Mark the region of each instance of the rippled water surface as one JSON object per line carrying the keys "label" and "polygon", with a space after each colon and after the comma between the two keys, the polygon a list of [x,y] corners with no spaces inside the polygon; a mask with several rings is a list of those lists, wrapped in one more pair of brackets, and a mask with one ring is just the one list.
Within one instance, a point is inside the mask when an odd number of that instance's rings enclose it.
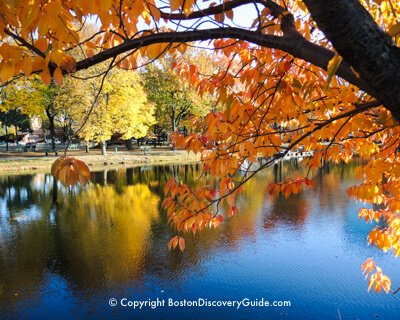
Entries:
{"label": "rippled water surface", "polygon": [[[186,181],[193,181],[199,177],[197,165],[149,167],[92,173],[92,183],[87,187],[68,190],[54,183],[51,176],[43,174],[0,177],[0,319],[310,319],[400,319],[400,296],[367,293],[367,283],[361,275],[360,266],[366,258],[372,256],[391,278],[395,285],[400,285],[400,260],[367,246],[366,237],[372,227],[357,219],[357,209],[363,205],[346,197],[346,188],[356,182],[353,174],[354,166],[335,167],[317,179],[315,188],[287,199],[280,197],[269,199],[265,188],[274,178],[273,170],[265,172],[249,184],[239,201],[239,215],[220,226],[219,230],[209,231],[188,237],[185,253],[167,251],[167,243],[174,233],[167,225],[165,213],[160,210],[165,182],[174,174]],[[116,298],[118,302],[125,297],[130,300],[175,299],[239,300],[244,299],[291,300],[291,307],[246,307],[238,308],[218,307],[135,309],[121,306],[109,307],[109,298]],[[283,169],[283,175],[296,169],[286,165]]]}

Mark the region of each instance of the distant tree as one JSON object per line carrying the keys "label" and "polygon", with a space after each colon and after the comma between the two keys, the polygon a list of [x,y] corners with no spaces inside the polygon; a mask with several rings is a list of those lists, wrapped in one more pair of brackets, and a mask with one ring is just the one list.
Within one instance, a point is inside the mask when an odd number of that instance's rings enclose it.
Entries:
{"label": "distant tree", "polygon": [[14,125],[15,131],[15,137],[17,145],[18,143],[18,130],[22,130],[24,131],[30,129],[30,121],[29,117],[21,112],[20,109],[8,109],[10,110],[3,109],[3,111],[0,111],[0,121],[4,127],[5,132],[6,148],[7,153],[9,149],[9,135],[8,128]]}
{"label": "distant tree", "polygon": [[12,93],[12,104],[11,108],[18,108],[23,113],[31,117],[39,116],[44,124],[47,120],[51,138],[52,149],[55,149],[55,137],[56,133],[55,130],[58,113],[54,105],[54,99],[57,93],[58,89],[54,81],[51,81],[50,86],[43,83],[39,76],[32,76],[32,77],[21,79],[7,86],[8,90]]}
{"label": "distant tree", "polygon": [[148,65],[143,73],[144,86],[146,90],[149,100],[155,104],[155,113],[156,123],[153,130],[157,135],[164,131],[175,131],[193,115],[200,116],[207,114],[212,108],[212,100],[205,97],[201,99],[194,89],[190,87],[187,81],[184,81],[174,69],[175,61],[168,56],[156,64]]}
{"label": "distant tree", "polygon": [[[139,76],[134,73],[116,69],[111,71],[104,79],[97,77],[92,78],[88,72],[81,74],[80,77],[87,77],[86,81],[70,78],[66,78],[55,100],[57,110],[61,111],[69,122],[71,127],[73,126],[81,138],[88,142],[92,142],[99,143],[102,148],[102,154],[106,155],[106,142],[116,133],[121,135],[122,139],[139,138],[144,137],[147,133],[150,127],[154,122],[153,114],[154,110],[153,104],[149,103],[145,93],[139,80]],[[97,91],[102,86],[101,92]]]}

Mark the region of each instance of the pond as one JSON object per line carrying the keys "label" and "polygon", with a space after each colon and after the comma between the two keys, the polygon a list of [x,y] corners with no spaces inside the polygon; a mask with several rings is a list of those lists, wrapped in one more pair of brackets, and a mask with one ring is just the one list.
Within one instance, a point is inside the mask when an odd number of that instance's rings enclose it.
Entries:
{"label": "pond", "polygon": [[[0,319],[359,319],[398,319],[400,295],[367,293],[367,282],[361,274],[361,263],[371,255],[390,277],[396,287],[400,285],[400,260],[367,246],[367,233],[373,227],[357,219],[357,210],[364,205],[346,197],[346,187],[357,182],[354,176],[354,165],[333,167],[316,179],[316,186],[295,196],[270,198],[265,188],[277,172],[266,170],[248,184],[239,201],[239,214],[223,224],[218,229],[188,236],[184,253],[167,251],[167,245],[174,232],[168,227],[165,214],[161,209],[164,185],[173,173],[185,181],[193,181],[199,178],[199,165],[144,167],[92,173],[91,184],[84,188],[66,189],[54,183],[53,178],[47,174],[0,176]],[[201,306],[206,302],[235,301],[249,301],[290,301],[290,306]],[[140,301],[154,302],[158,300],[160,304],[154,309],[147,305],[140,308],[127,305]],[[169,301],[184,301],[189,304],[193,301],[201,305],[196,307],[168,306]],[[298,169],[288,163],[282,168],[283,176]],[[112,297],[118,306],[110,307]]]}

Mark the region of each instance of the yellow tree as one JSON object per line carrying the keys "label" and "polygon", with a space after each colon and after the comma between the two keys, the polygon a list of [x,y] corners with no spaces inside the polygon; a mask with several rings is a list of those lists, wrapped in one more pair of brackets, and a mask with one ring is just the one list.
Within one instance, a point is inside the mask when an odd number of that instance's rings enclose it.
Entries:
{"label": "yellow tree", "polygon": [[50,85],[45,85],[41,80],[39,76],[35,75],[28,78],[19,79],[13,83],[7,85],[7,87],[13,87],[15,91],[15,97],[13,107],[16,108],[20,108],[23,113],[32,117],[38,117],[41,119],[43,127],[47,119],[48,122],[48,126],[50,133],[52,149],[56,149],[55,139],[56,131],[56,124],[59,113],[54,103],[55,96],[57,96],[58,88],[54,82],[51,82]]}
{"label": "yellow tree", "polygon": [[[70,127],[73,132],[76,128],[76,133],[87,142],[93,142],[100,143],[102,147],[102,153],[106,155],[106,141],[110,139],[113,134],[120,134],[122,139],[139,138],[145,136],[148,130],[154,123],[154,106],[147,101],[146,95],[141,85],[139,77],[136,73],[116,69],[109,71],[104,79],[94,78],[86,73],[80,74],[81,77],[90,77],[85,80],[69,78],[61,86],[60,91],[55,100],[55,104],[59,110],[63,110],[65,120],[70,122]],[[102,89],[100,93],[98,91],[101,85]]]}
{"label": "yellow tree", "polygon": [[4,126],[6,146],[6,151],[9,151],[9,143],[8,127],[14,126],[15,132],[15,141],[18,146],[18,129],[26,130],[30,128],[30,123],[29,119],[26,115],[21,112],[21,107],[17,103],[18,89],[14,86],[8,86],[1,89],[0,96],[0,122],[2,126]]}
{"label": "yellow tree", "polygon": [[[192,0],[172,0],[168,2],[144,1],[18,0],[0,2],[0,28],[1,46],[0,81],[6,82],[17,76],[38,73],[46,84],[53,78],[58,84],[63,81],[63,74],[74,73],[110,60],[109,67],[118,66],[124,69],[135,69],[144,63],[162,57],[167,52],[178,55],[185,52],[188,42],[206,41],[223,67],[209,76],[202,74],[194,63],[180,63],[177,68],[178,73],[201,92],[212,94],[225,109],[211,113],[193,124],[194,133],[186,138],[177,135],[175,142],[185,148],[202,154],[203,169],[220,178],[218,189],[201,186],[195,190],[173,179],[167,185],[164,205],[168,210],[169,219],[179,234],[169,246],[184,248],[183,234],[218,225],[226,217],[236,213],[235,196],[252,176],[299,147],[312,151],[314,156],[303,164],[312,172],[325,161],[349,161],[357,154],[367,163],[357,170],[364,183],[350,189],[348,194],[375,205],[373,209],[359,212],[366,220],[381,219],[386,221],[370,233],[369,241],[380,249],[400,255],[400,166],[399,145],[400,95],[399,2],[388,0],[359,1],[355,0],[230,0],[214,3]],[[310,175],[270,184],[270,194],[282,193],[287,196],[313,184]],[[367,273],[375,272],[370,278],[370,289],[390,291],[390,281],[369,259],[363,267]],[[80,39],[78,31],[92,14],[100,19],[91,36]],[[255,162],[261,154],[267,162],[243,176],[234,175],[245,164]],[[83,57],[75,60],[69,52],[78,47]],[[213,210],[215,204],[226,204],[225,212]]]}

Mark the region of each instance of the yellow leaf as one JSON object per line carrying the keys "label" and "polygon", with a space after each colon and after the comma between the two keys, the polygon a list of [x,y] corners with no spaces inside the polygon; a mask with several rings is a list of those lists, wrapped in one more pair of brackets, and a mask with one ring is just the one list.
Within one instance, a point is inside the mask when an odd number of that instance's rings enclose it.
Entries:
{"label": "yellow leaf", "polygon": [[371,276],[369,280],[368,289],[369,292],[370,290],[371,289],[373,285],[376,280],[377,277],[376,274],[375,274],[371,275]]}
{"label": "yellow leaf", "polygon": [[330,86],[329,85],[333,78],[343,58],[337,54],[335,54],[333,58],[328,62],[327,71],[328,73],[326,86]]}
{"label": "yellow leaf", "polygon": [[51,60],[57,64],[57,65],[61,65],[61,64],[63,60],[63,54],[62,50],[54,50],[51,54]]}
{"label": "yellow leaf", "polygon": [[390,278],[385,275],[382,275],[382,286],[386,293],[389,293],[390,291],[391,286],[391,282]]}
{"label": "yellow leaf", "polygon": [[40,7],[39,4],[33,3],[30,0],[30,4],[26,6],[24,10],[20,13],[24,13],[23,14],[22,18],[25,26],[29,27],[36,18],[38,15],[40,11]]}
{"label": "yellow leaf", "polygon": [[145,52],[146,56],[151,60],[158,58],[161,58],[166,52],[165,47],[166,49],[167,44],[162,44],[162,43],[160,44],[153,44],[146,47]]}
{"label": "yellow leaf", "polygon": [[193,10],[193,6],[194,0],[185,0],[183,4],[183,10],[186,16],[188,16]]}

